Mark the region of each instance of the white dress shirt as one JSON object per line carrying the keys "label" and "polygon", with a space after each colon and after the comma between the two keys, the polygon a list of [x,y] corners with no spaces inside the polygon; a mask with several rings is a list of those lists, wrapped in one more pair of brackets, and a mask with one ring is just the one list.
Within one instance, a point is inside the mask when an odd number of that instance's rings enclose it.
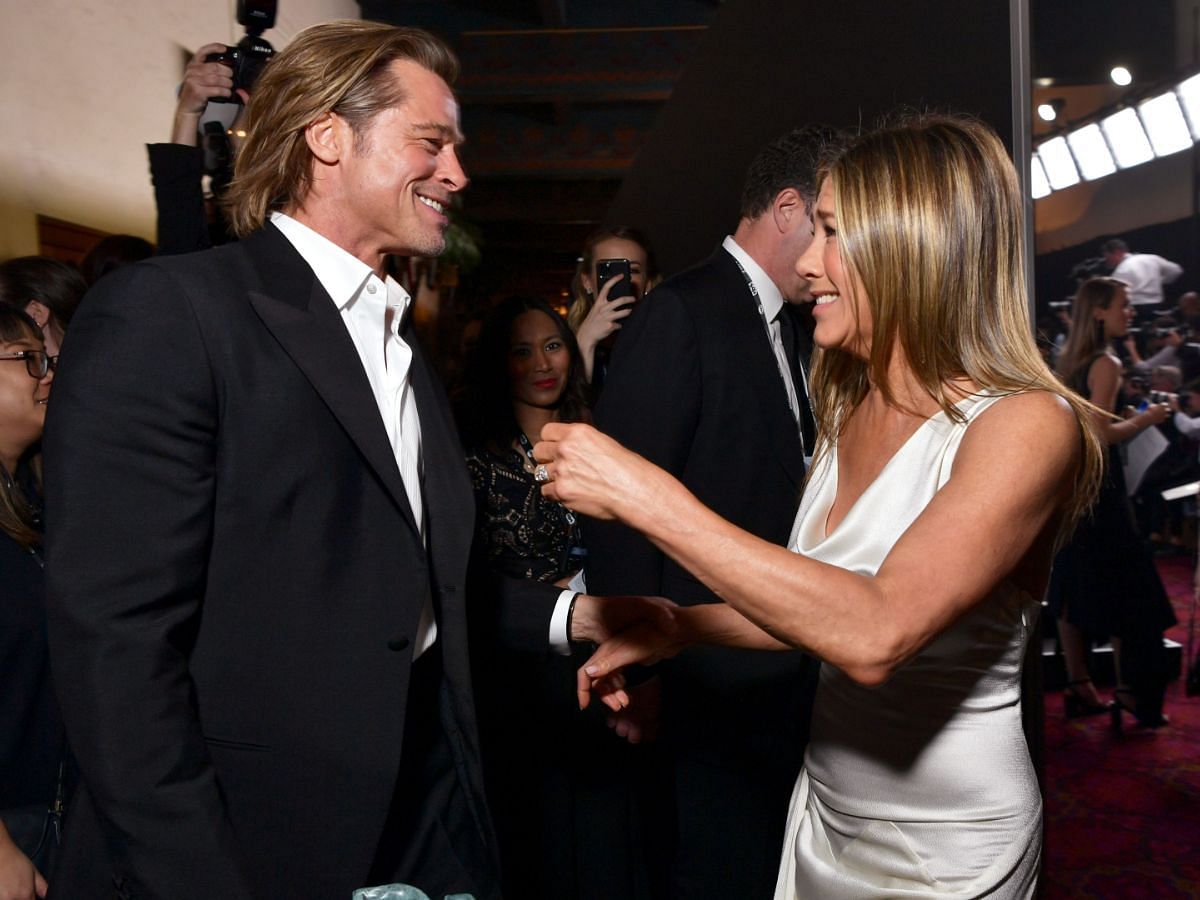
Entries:
{"label": "white dress shirt", "polygon": [[[789,362],[783,342],[778,319],[785,301],[777,285],[753,258],[736,243],[732,236],[725,236],[722,247],[741,264],[742,268],[753,284],[765,320],[768,324],[768,336],[784,385],[790,409],[799,427],[800,415],[800,405]],[[811,448],[804,447],[806,459],[811,452]]]}
{"label": "white dress shirt", "polygon": [[1130,301],[1135,306],[1163,304],[1163,284],[1172,282],[1182,274],[1182,267],[1175,263],[1153,254],[1135,254],[1131,253],[1126,255],[1113,271],[1112,276],[1129,284],[1128,292]]}
{"label": "white dress shirt", "polygon": [[[426,540],[421,481],[422,465],[421,431],[416,402],[409,375],[413,357],[412,350],[400,336],[400,327],[411,304],[411,296],[389,276],[382,281],[368,265],[304,224],[278,211],[270,219],[302,256],[333,301],[356,348],[376,401],[422,540]],[[436,641],[437,627],[431,597],[425,597],[414,642],[414,660]]]}

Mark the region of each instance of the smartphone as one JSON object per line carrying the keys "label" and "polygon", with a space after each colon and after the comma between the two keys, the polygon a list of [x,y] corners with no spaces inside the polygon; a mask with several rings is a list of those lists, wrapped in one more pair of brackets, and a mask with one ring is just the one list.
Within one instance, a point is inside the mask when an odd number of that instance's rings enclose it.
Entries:
{"label": "smartphone", "polygon": [[631,301],[636,299],[633,287],[630,261],[626,259],[601,259],[596,262],[596,288],[597,292],[613,277],[619,275],[623,278],[612,285],[607,296],[610,301],[622,298],[627,298]]}

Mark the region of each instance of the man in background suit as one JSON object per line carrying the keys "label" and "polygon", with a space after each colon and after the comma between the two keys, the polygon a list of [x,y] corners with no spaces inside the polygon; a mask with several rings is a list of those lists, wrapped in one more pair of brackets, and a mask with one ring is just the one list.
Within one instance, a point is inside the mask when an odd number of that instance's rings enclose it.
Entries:
{"label": "man in background suit", "polygon": [[[678,477],[703,503],[735,524],[777,544],[787,543],[815,436],[806,390],[807,341],[789,305],[807,298],[805,281],[795,272],[795,263],[812,240],[817,164],[831,133],[825,128],[795,129],[763,149],[748,170],[737,229],[707,261],[655,288],[630,316],[617,343],[595,417],[598,428]],[[663,737],[674,780],[674,849],[669,876],[673,899],[771,896],[778,868],[789,797],[802,762],[815,681],[815,663],[799,652],[774,654],[708,647],[691,649],[663,666]],[[720,601],[711,592],[636,533],[611,523],[589,521],[587,577],[590,591],[661,595],[683,605]]]}
{"label": "man in background suit", "polygon": [[451,85],[458,63],[441,41],[421,31],[347,20],[307,29],[270,63],[255,90],[230,207],[242,241],[198,254],[153,260],[116,273],[91,293],[74,323],[46,436],[50,640],[67,730],[83,774],[52,892],[62,898],[345,898],[362,885],[405,881],[437,897],[456,891],[498,897],[493,841],[483,798],[467,658],[464,588],[473,517],[472,493],[445,397],[411,332],[408,294],[386,274],[385,255],[437,255],[443,248],[450,199],[468,183],[455,154],[462,137]]}

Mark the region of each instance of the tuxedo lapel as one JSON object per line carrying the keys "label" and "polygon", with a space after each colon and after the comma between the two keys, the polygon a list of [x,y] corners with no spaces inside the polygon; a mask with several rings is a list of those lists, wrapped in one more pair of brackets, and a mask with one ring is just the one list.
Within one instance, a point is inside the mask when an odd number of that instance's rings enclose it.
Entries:
{"label": "tuxedo lapel", "polygon": [[249,290],[249,300],[256,313],[300,371],[306,377],[375,472],[415,533],[419,532],[377,404],[359,356],[336,307],[307,264],[277,229],[270,225],[244,242],[260,274],[263,290]]}
{"label": "tuxedo lapel", "polygon": [[413,356],[410,377],[421,424],[423,465],[423,492],[430,549],[437,570],[443,579],[460,569],[469,554],[473,527],[474,499],[465,463],[465,458],[441,385],[409,325],[404,334],[404,340],[412,348]]}

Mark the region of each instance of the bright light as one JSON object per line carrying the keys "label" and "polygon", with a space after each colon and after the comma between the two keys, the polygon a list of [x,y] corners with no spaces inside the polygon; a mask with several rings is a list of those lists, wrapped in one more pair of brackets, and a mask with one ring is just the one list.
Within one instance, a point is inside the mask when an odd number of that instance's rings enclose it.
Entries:
{"label": "bright light", "polygon": [[1060,190],[1078,183],[1080,179],[1073,159],[1065,139],[1061,137],[1056,137],[1040,145],[1038,149],[1038,154],[1045,169],[1046,175],[1050,185],[1054,190]]}
{"label": "bright light", "polygon": [[1132,81],[1132,76],[1129,70],[1123,66],[1116,66],[1111,70],[1110,75],[1113,82],[1120,86],[1128,86]]}
{"label": "bright light", "polygon": [[1041,162],[1035,153],[1031,158],[1031,191],[1033,199],[1039,199],[1048,195],[1051,191],[1045,172]]}
{"label": "bright light", "polygon": [[1116,166],[1099,126],[1093,123],[1067,135],[1067,140],[1083,178],[1090,181],[1116,172]]}
{"label": "bright light", "polygon": [[1154,157],[1153,150],[1134,109],[1127,108],[1101,121],[1101,126],[1108,141],[1118,166],[1124,169],[1146,162]]}
{"label": "bright light", "polygon": [[1192,135],[1200,141],[1200,73],[1186,80],[1178,86],[1177,92],[1191,125]]}
{"label": "bright light", "polygon": [[1043,121],[1050,122],[1054,121],[1057,116],[1057,112],[1052,104],[1048,103],[1043,103],[1038,105],[1037,110],[1038,115]]}
{"label": "bright light", "polygon": [[1165,156],[1189,148],[1192,143],[1187,124],[1184,119],[1178,100],[1172,91],[1138,105],[1138,109],[1154,151],[1159,156]]}

